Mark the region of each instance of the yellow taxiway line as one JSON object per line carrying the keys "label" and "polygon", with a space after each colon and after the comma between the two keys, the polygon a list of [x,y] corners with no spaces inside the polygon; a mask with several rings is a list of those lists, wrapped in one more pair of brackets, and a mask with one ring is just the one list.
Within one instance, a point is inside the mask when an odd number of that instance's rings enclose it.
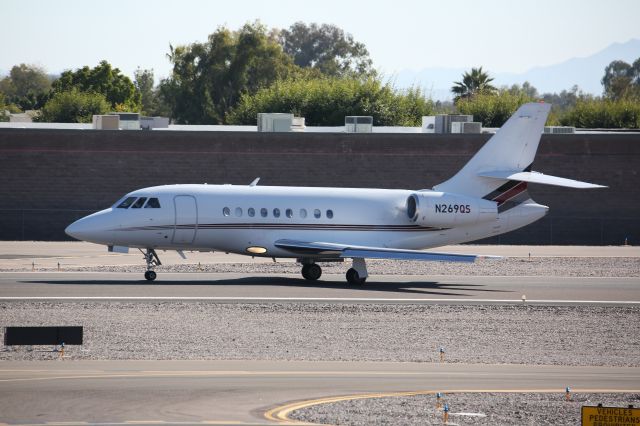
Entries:
{"label": "yellow taxiway line", "polygon": [[[555,393],[564,394],[564,389],[522,389],[500,390],[456,390],[442,391],[430,390],[403,392],[393,392],[371,393],[335,396],[294,402],[279,406],[265,412],[264,416],[267,420],[291,425],[295,424],[312,425],[317,425],[314,423],[296,421],[288,417],[294,411],[318,405],[363,399],[398,397],[414,396],[421,395],[434,395],[439,392],[445,395],[460,393]],[[640,390],[595,389],[573,389],[571,393],[638,393]]]}

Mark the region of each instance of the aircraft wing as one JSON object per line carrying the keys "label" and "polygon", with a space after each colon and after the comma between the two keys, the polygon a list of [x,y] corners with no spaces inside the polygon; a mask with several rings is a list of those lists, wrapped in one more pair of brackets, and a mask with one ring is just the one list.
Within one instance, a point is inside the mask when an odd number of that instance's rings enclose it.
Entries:
{"label": "aircraft wing", "polygon": [[489,258],[499,258],[499,256],[486,256],[431,252],[416,250],[409,250],[378,247],[354,246],[322,242],[307,242],[285,239],[274,242],[277,247],[302,255],[324,255],[329,257],[350,258],[365,258],[384,259],[407,260],[430,261],[469,262],[474,262],[476,258],[482,257]]}

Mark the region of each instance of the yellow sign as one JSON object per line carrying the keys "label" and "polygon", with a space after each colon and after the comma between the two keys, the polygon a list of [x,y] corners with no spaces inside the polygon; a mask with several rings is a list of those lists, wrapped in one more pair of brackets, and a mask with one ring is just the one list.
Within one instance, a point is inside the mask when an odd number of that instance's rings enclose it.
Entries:
{"label": "yellow sign", "polygon": [[640,425],[640,408],[607,407],[599,406],[583,406],[581,410],[582,426],[633,426]]}

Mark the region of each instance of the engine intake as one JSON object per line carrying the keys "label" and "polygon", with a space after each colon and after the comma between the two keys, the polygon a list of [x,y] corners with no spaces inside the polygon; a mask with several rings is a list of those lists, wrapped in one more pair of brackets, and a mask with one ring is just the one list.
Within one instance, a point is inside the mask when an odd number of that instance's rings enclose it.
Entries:
{"label": "engine intake", "polygon": [[407,200],[407,215],[413,221],[422,226],[441,227],[451,227],[489,222],[496,220],[498,216],[497,203],[492,201],[462,195],[431,191],[413,193]]}

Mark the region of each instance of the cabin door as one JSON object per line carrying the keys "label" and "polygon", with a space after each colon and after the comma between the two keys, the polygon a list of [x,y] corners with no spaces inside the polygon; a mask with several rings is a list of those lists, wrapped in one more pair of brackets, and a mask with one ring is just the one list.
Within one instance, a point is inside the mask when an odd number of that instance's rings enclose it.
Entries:
{"label": "cabin door", "polygon": [[174,197],[175,215],[175,225],[172,243],[177,244],[191,244],[194,242],[198,225],[198,218],[197,203],[195,197],[188,195],[179,195]]}

